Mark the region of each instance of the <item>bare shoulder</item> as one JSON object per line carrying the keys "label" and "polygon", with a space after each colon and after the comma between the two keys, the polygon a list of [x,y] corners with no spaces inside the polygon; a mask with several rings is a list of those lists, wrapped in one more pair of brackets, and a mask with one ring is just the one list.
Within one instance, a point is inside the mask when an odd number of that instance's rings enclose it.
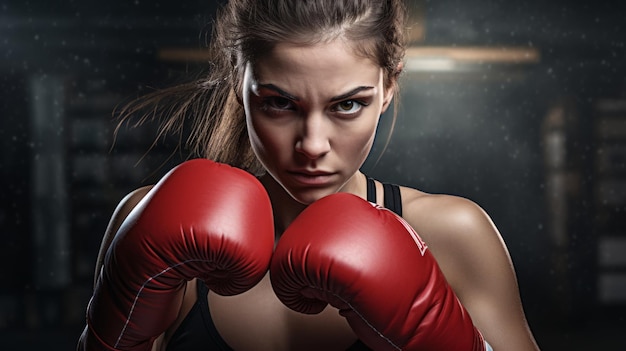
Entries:
{"label": "bare shoulder", "polygon": [[[437,261],[446,278],[460,298],[469,298],[477,286],[486,286],[501,283],[503,279],[512,288],[516,288],[515,276],[508,250],[498,230],[486,212],[476,203],[468,199],[456,196],[427,194],[410,188],[403,188],[403,214],[405,219],[425,242]],[[486,280],[486,277],[500,277],[500,282],[493,280]]]}
{"label": "bare shoulder", "polygon": [[500,236],[488,214],[477,203],[465,198],[451,195],[429,194],[412,188],[402,187],[403,217],[426,239],[433,241],[468,241],[496,239],[501,240]]}
{"label": "bare shoulder", "polygon": [[538,348],[527,324],[521,302],[514,268],[507,247],[498,230],[486,212],[476,203],[468,199],[456,196],[427,194],[411,188],[402,188],[403,216],[426,243],[451,287],[470,314],[475,324],[494,349],[521,350],[537,350]]}
{"label": "bare shoulder", "polygon": [[153,186],[149,185],[137,189],[131,192],[124,197],[119,203],[116,208],[114,212],[107,228],[107,235],[110,232],[116,233],[123,221],[127,218],[130,213],[137,205],[147,194],[151,190]]}
{"label": "bare shoulder", "polygon": [[94,279],[94,283],[97,281],[104,258],[104,257],[120,226],[130,213],[152,188],[152,185],[148,185],[137,189],[124,196],[115,209],[106,229],[102,239],[96,263]]}

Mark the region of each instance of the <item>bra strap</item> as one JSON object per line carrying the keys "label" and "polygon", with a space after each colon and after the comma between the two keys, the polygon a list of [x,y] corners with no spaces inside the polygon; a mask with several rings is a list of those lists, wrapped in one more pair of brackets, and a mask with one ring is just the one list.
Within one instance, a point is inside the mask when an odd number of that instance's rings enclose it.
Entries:
{"label": "bra strap", "polygon": [[[398,185],[394,184],[386,183],[382,183],[384,192],[384,207],[394,212],[400,216],[402,216],[402,206],[400,189]],[[367,176],[367,201],[374,203],[376,203],[376,190],[375,181],[371,178]]]}
{"label": "bra strap", "polygon": [[367,177],[367,201],[371,202],[372,203],[376,203],[376,188],[375,183],[373,179],[369,177]]}
{"label": "bra strap", "polygon": [[402,206],[400,190],[398,185],[386,183],[383,183],[384,193],[384,207],[389,209],[396,213],[398,216],[402,216]]}

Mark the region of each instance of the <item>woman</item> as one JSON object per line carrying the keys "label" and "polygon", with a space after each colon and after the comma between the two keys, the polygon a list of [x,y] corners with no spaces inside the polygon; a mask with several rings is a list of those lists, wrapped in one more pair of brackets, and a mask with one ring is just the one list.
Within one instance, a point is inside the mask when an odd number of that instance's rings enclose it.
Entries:
{"label": "woman", "polygon": [[[379,1],[355,0],[280,1],[234,0],[228,3],[219,15],[211,45],[213,56],[211,71],[207,79],[153,94],[128,109],[126,115],[156,104],[158,113],[168,112],[163,131],[177,130],[190,113],[194,116],[190,141],[200,156],[244,169],[257,176],[269,196],[277,241],[298,215],[317,200],[336,193],[349,193],[378,204],[394,208],[428,245],[447,281],[486,341],[496,350],[534,350],[538,349],[526,322],[511,261],[502,239],[488,216],[473,202],[458,197],[428,194],[412,188],[389,186],[370,179],[359,170],[371,149],[380,115],[388,109],[396,93],[404,52],[405,10],[400,0]],[[364,348],[344,318],[330,307],[315,315],[300,314],[284,306],[274,293],[268,273],[258,283],[242,294],[226,297],[209,290],[200,279],[191,279],[175,303],[177,316],[164,332],[151,342],[153,350],[202,349],[270,350],[339,350]],[[114,236],[130,212],[150,192],[150,186],[132,192],[118,206],[104,237],[96,268],[97,280]],[[395,191],[395,202],[383,199]]]}

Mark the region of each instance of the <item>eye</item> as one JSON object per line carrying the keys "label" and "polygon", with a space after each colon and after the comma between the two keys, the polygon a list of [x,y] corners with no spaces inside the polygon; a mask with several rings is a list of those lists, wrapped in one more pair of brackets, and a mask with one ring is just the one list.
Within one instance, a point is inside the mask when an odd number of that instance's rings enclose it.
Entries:
{"label": "eye", "polygon": [[345,100],[340,102],[333,106],[332,110],[335,112],[342,114],[349,115],[354,114],[359,112],[365,104],[355,100]]}
{"label": "eye", "polygon": [[288,110],[293,110],[295,107],[292,101],[284,97],[276,96],[270,96],[272,97],[267,97],[263,99],[264,106],[266,109],[281,110],[279,111]]}

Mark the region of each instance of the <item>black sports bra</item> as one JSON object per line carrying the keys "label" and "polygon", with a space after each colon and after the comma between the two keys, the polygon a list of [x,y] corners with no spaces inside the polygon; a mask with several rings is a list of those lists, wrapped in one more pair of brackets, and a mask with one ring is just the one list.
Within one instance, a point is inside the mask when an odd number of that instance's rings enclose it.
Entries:
{"label": "black sports bra", "polygon": [[[232,351],[232,349],[223,339],[219,334],[211,317],[208,301],[208,289],[202,280],[197,280],[197,301],[172,336],[166,348],[167,351],[176,351],[213,350]],[[402,214],[402,208],[400,191],[398,186],[393,184],[383,183],[384,195],[384,206],[390,210],[401,216]],[[374,203],[376,202],[376,189],[374,180],[368,177],[367,180],[367,200]],[[371,350],[359,340],[346,351],[360,351]]]}
{"label": "black sports bra", "polygon": [[[383,185],[384,207],[396,213],[397,215],[402,216],[402,205],[400,189],[398,185],[383,182],[382,185]],[[371,178],[367,177],[367,199],[369,202],[376,203],[376,190],[375,181]]]}

